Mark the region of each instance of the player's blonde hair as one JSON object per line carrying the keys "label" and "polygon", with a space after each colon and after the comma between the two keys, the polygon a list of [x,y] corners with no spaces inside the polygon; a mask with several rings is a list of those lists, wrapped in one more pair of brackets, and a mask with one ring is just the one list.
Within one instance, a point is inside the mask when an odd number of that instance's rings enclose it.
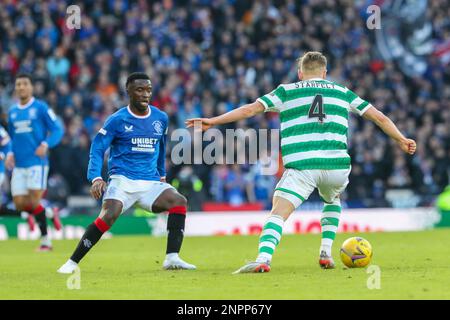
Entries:
{"label": "player's blonde hair", "polygon": [[303,56],[297,59],[298,63],[298,67],[301,71],[302,72],[308,74],[312,74],[320,72],[327,68],[327,60],[325,56],[320,52],[314,51],[309,51],[311,52],[306,52]]}

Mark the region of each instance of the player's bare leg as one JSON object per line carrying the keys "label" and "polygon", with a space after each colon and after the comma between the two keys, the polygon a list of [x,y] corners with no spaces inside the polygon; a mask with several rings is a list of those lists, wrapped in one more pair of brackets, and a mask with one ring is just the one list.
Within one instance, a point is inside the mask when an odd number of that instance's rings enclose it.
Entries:
{"label": "player's bare leg", "polygon": [[295,209],[293,204],[288,200],[282,197],[274,196],[273,201],[273,206],[270,215],[266,221],[259,239],[259,253],[256,261],[248,263],[236,271],[233,274],[242,273],[262,273],[270,271],[270,265],[275,248],[280,243],[284,223]]}
{"label": "player's bare leg", "polygon": [[113,225],[120,215],[122,211],[123,207],[122,203],[120,201],[112,199],[106,199],[103,203],[102,207],[102,211],[100,213],[99,218],[107,224],[109,228],[108,229]]}
{"label": "player's bare leg", "polygon": [[69,274],[73,273],[81,260],[100,239],[105,232],[110,229],[121,213],[123,208],[122,202],[112,199],[105,199],[99,217],[91,224],[87,227],[86,231],[80,240],[78,245],[71,257],[63,266],[58,269],[58,273]]}
{"label": "player's bare leg", "polygon": [[162,267],[167,270],[175,270],[180,269],[193,270],[197,268],[194,265],[187,263],[180,258],[179,254],[182,244],[184,236],[185,221],[186,217],[187,201],[185,197],[173,189],[167,189],[161,193],[161,194],[155,201],[152,207],[152,212],[160,212],[167,211],[169,212],[167,226],[168,235],[167,244],[166,257]]}

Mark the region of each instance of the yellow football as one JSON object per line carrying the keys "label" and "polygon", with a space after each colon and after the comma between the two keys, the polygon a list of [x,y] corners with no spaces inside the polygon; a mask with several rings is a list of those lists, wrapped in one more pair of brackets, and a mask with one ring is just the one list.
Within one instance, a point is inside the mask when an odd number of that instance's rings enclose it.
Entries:
{"label": "yellow football", "polygon": [[366,267],[371,261],[373,253],[371,244],[363,238],[359,237],[353,237],[346,240],[342,245],[340,250],[340,254],[341,260],[347,267],[352,268],[357,268]]}

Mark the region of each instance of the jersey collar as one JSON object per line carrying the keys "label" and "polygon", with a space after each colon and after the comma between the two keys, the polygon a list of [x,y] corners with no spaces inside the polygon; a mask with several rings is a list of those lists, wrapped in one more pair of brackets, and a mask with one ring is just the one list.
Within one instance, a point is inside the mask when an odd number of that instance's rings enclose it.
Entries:
{"label": "jersey collar", "polygon": [[318,78],[312,78],[307,80],[302,80],[305,81],[328,81],[326,79]]}
{"label": "jersey collar", "polygon": [[35,100],[34,95],[29,101],[29,102],[24,105],[21,105],[19,101],[18,105],[18,108],[21,109],[25,109],[29,107]]}
{"label": "jersey collar", "polygon": [[136,118],[143,119],[148,118],[151,114],[151,108],[149,107],[148,106],[149,112],[147,115],[143,116],[138,115],[132,112],[129,105],[127,107],[128,112],[134,117]]}

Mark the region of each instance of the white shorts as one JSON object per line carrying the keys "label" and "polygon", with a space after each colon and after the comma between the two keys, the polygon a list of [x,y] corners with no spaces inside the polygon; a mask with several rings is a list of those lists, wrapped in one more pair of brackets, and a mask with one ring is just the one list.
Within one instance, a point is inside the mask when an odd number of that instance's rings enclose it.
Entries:
{"label": "white shorts", "polygon": [[114,175],[110,177],[107,189],[103,198],[103,200],[111,199],[120,201],[123,205],[122,213],[135,204],[148,211],[152,211],[152,206],[154,202],[161,194],[161,193],[167,189],[175,189],[174,187],[167,183],[155,181],[132,180],[120,175]]}
{"label": "white shorts", "polygon": [[1,187],[4,181],[5,175],[4,173],[0,173],[0,187]]}
{"label": "white shorts", "polygon": [[279,196],[284,198],[291,202],[294,206],[296,208],[308,198],[316,187],[323,201],[329,203],[333,202],[338,195],[344,191],[349,181],[348,177],[352,168],[348,169],[338,170],[304,170],[286,169],[275,190],[274,196]]}
{"label": "white shorts", "polygon": [[12,196],[16,196],[27,195],[29,192],[29,190],[44,190],[47,188],[48,166],[37,165],[31,167],[25,168],[21,168],[17,167],[13,169],[11,181],[11,190]]}

